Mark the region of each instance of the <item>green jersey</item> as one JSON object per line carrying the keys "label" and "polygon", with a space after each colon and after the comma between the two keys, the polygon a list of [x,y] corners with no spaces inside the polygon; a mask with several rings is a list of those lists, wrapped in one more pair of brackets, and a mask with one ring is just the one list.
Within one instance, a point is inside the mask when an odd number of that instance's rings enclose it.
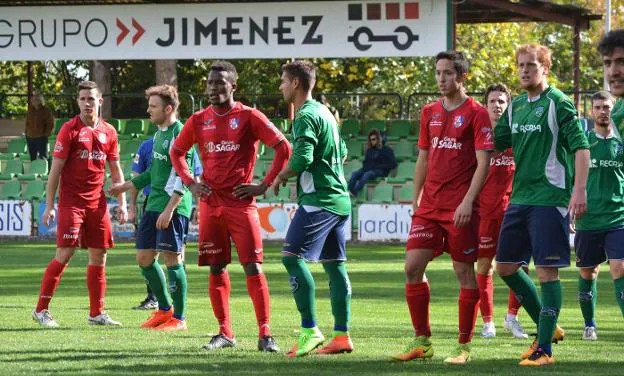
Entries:
{"label": "green jersey", "polygon": [[[182,196],[182,200],[177,207],[175,212],[180,215],[190,218],[192,203],[191,193],[178,176],[172,166],[169,154],[170,149],[175,139],[181,131],[183,126],[179,120],[168,127],[159,129],[154,136],[153,151],[153,157],[151,165],[147,170],[132,179],[132,182],[138,190],[151,183],[151,190],[145,211],[163,212],[169,202],[171,197],[174,193]],[[193,171],[193,147],[187,153],[186,158],[191,174]]]}
{"label": "green jersey", "polygon": [[576,220],[576,229],[581,230],[597,230],[613,228],[624,225],[624,148],[621,140],[612,132],[605,138],[591,130],[587,136],[590,147],[590,166],[587,184],[587,212],[580,218]]}
{"label": "green jersey", "polygon": [[612,110],[611,114],[611,118],[614,124],[620,135],[624,134],[624,98],[620,98],[615,104]]}
{"label": "green jersey", "polygon": [[318,207],[339,215],[349,215],[351,210],[351,204],[341,160],[344,152],[341,148],[341,142],[335,118],[325,106],[313,100],[307,100],[295,115],[292,130],[294,143],[293,154],[289,162],[290,168],[298,173],[297,184],[297,190],[298,204]]}
{"label": "green jersey", "polygon": [[499,120],[494,130],[495,147],[502,152],[511,146],[516,166],[510,203],[525,205],[568,207],[572,186],[573,166],[569,164],[575,151],[589,148],[574,106],[570,99],[562,92],[551,86],[534,98],[529,98],[526,92],[514,99]]}

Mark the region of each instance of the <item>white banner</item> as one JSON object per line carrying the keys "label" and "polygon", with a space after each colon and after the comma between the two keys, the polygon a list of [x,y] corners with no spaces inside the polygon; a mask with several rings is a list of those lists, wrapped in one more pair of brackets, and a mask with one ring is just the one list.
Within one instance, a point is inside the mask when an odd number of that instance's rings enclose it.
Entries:
{"label": "white banner", "polygon": [[30,236],[32,228],[32,207],[31,202],[27,201],[11,200],[0,200],[0,236]]}
{"label": "white banner", "polygon": [[411,223],[412,205],[382,205],[364,204],[359,206],[358,211],[358,240],[363,241],[399,241],[406,242],[408,237]]}
{"label": "white banner", "polygon": [[337,57],[432,56],[448,48],[447,0],[391,0],[371,1],[356,1],[280,2],[211,4],[113,5],[80,6],[0,7],[0,60],[41,60],[142,59],[250,58]]}

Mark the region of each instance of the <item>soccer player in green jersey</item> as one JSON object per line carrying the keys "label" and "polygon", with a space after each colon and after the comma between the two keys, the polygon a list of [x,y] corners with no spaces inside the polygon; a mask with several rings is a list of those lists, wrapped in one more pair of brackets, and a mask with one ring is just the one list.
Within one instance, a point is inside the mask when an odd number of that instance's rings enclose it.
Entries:
{"label": "soccer player in green jersey", "polygon": [[[589,163],[589,147],[573,104],[565,94],[548,84],[547,78],[551,67],[551,54],[547,47],[535,44],[521,46],[516,52],[516,60],[521,87],[526,91],[514,99],[497,123],[494,131],[496,148],[502,152],[511,146],[516,166],[510,202],[503,219],[496,258],[498,274],[513,291],[538,327],[538,336],[529,350],[522,355],[521,366],[541,366],[553,363],[551,343],[563,338],[563,331],[556,325],[562,302],[562,292],[558,269],[570,265],[569,228],[570,216],[578,218],[586,211],[586,185]],[[541,299],[537,292],[536,286],[521,267],[528,264],[533,258],[541,288]],[[575,161],[574,172],[568,162],[573,155]]]}
{"label": "soccer player in green jersey", "polygon": [[334,319],[333,340],[315,353],[322,354],[350,353],[354,348],[349,334],[351,287],[345,266],[346,256],[346,225],[351,209],[351,203],[343,170],[339,133],[336,120],[327,107],[311,98],[316,78],[314,65],[306,61],[294,61],[283,66],[280,88],[286,101],[294,105],[296,112],[292,129],[294,142],[293,153],[287,166],[278,175],[274,189],[277,195],[280,185],[284,185],[290,177],[297,176],[298,207],[288,230],[282,252],[282,261],[290,277],[289,281],[296,304],[301,316],[301,333],[298,341],[287,356],[294,357],[307,355],[324,343],[324,337],[316,324],[315,282],[305,261],[321,262],[329,278],[332,312]]}
{"label": "soccer player in green jersey", "polygon": [[609,85],[610,91],[612,95],[618,98],[611,113],[611,117],[616,129],[621,136],[624,129],[624,29],[620,29],[609,32],[602,40],[597,47],[602,56],[605,78]]}
{"label": "soccer player in green jersey", "polygon": [[[150,183],[152,188],[145,212],[138,229],[136,239],[137,261],[145,278],[158,301],[158,309],[141,327],[167,331],[187,330],[185,318],[187,287],[187,279],[182,257],[188,232],[192,201],[191,193],[182,183],[172,166],[169,155],[170,148],[182,129],[182,123],[175,118],[179,102],[176,89],[169,85],[161,85],[146,89],[146,97],[149,101],[148,110],[152,122],[158,126],[158,130],[154,136],[152,164],[146,171],[123,184],[110,186],[109,191],[114,194],[132,189],[140,190]],[[169,282],[167,286],[164,272],[157,260],[158,252],[163,254],[169,277]],[[193,154],[192,150],[187,153],[188,166],[193,166]]]}
{"label": "soccer player in green jersey", "polygon": [[576,221],[575,247],[576,253],[576,265],[580,271],[578,297],[585,324],[583,340],[597,340],[595,310],[597,294],[596,283],[600,264],[608,260],[611,274],[614,281],[616,299],[624,315],[624,149],[622,141],[615,133],[611,121],[611,113],[614,101],[612,96],[605,90],[592,95],[592,113],[595,123],[595,128],[587,134],[590,147],[590,166],[587,185],[587,213]]}

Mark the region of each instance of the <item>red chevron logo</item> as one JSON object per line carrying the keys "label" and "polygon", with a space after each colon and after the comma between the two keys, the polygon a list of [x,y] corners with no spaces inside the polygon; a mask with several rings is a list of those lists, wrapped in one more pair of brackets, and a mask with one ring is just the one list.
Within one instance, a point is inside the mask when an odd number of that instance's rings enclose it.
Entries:
{"label": "red chevron logo", "polygon": [[116,40],[116,44],[119,45],[127,35],[129,33],[129,29],[118,19],[120,18],[116,18],[116,24],[120,31],[119,35],[118,35]]}
{"label": "red chevron logo", "polygon": [[[139,40],[143,35],[145,33],[145,29],[138,22],[133,16],[131,24],[136,31],[132,38],[132,45],[134,46]],[[120,31],[119,35],[117,37],[116,42],[118,46],[126,37],[130,31],[128,27],[118,18],[116,20],[116,24]]]}

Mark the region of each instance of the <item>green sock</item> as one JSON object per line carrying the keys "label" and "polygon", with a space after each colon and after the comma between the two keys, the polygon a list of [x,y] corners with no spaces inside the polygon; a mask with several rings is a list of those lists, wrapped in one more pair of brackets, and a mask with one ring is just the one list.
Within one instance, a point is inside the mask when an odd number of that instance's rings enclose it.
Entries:
{"label": "green sock", "polygon": [[329,262],[323,263],[324,270],[325,270],[329,277],[329,286],[332,311],[334,318],[334,331],[346,333],[348,332],[349,321],[350,317],[351,291],[350,281],[343,261],[337,262]]}
{"label": "green sock", "polygon": [[178,264],[172,267],[168,267],[169,283],[169,291],[173,300],[174,312],[174,317],[180,320],[184,320],[185,318],[186,301],[187,293],[187,278],[185,269],[182,264]]}
{"label": "green sock", "polygon": [[292,256],[283,256],[282,262],[290,276],[289,283],[298,309],[301,315],[302,328],[315,328],[316,326],[315,284],[314,280],[304,260],[298,257]]}
{"label": "green sock", "polygon": [[538,344],[550,344],[556,328],[558,316],[562,305],[562,293],[561,284],[559,280],[541,283],[542,300],[543,304],[539,317],[538,332]]}
{"label": "green sock", "polygon": [[597,296],[596,280],[587,280],[579,276],[578,285],[578,297],[581,310],[585,322],[585,326],[596,326],[595,319],[595,311]]}
{"label": "green sock", "polygon": [[624,277],[620,277],[622,278],[616,279],[614,280],[615,292],[617,302],[620,307],[623,317],[624,315]]}
{"label": "green sock", "polygon": [[538,325],[542,305],[535,284],[524,270],[520,269],[515,273],[509,276],[501,277],[504,281],[512,290],[533,321]]}
{"label": "green sock", "polygon": [[159,309],[166,310],[170,309],[172,302],[166,288],[166,281],[164,273],[159,263],[155,259],[152,264],[146,267],[141,267],[142,274],[147,281],[158,302]]}

